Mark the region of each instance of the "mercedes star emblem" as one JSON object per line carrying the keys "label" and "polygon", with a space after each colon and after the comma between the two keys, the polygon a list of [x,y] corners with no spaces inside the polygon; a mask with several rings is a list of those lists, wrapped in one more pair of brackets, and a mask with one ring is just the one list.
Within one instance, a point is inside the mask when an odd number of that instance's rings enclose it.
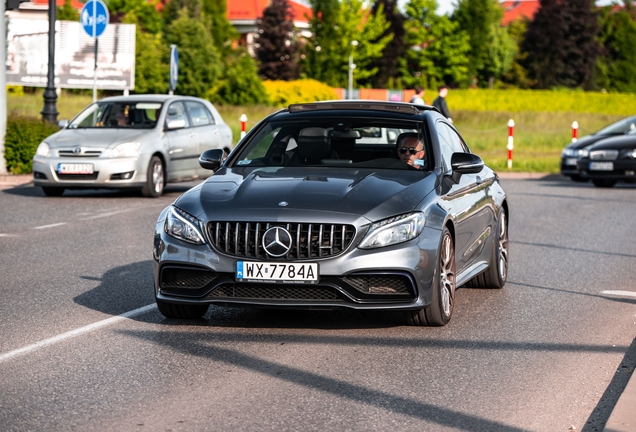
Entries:
{"label": "mercedes star emblem", "polygon": [[287,254],[290,250],[292,246],[292,238],[288,231],[281,227],[272,227],[265,232],[262,239],[263,247],[267,254],[273,257],[281,257]]}
{"label": "mercedes star emblem", "polygon": [[284,201],[282,201],[278,203],[279,206],[284,207],[288,206],[288,202]]}

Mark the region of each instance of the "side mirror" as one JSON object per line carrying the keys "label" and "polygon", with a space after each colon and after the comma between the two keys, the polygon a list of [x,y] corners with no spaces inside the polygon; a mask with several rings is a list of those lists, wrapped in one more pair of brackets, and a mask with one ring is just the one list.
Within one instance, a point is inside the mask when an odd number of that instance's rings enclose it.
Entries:
{"label": "side mirror", "polygon": [[481,172],[484,167],[484,163],[482,159],[478,156],[474,154],[470,153],[453,153],[451,157],[451,166],[453,173],[464,174],[475,174]]}
{"label": "side mirror", "polygon": [[172,120],[169,120],[166,125],[166,129],[171,130],[185,128],[186,124],[185,125],[185,120],[181,119],[176,119]]}
{"label": "side mirror", "polygon": [[58,121],[58,126],[61,128],[65,128],[69,123],[69,121],[65,119]]}
{"label": "side mirror", "polygon": [[390,130],[389,130],[387,134],[388,136],[388,140],[389,144],[395,144],[397,140],[397,135],[394,131]]}
{"label": "side mirror", "polygon": [[202,168],[214,171],[220,166],[224,158],[224,149],[211,149],[205,151],[200,155],[199,159],[199,163]]}

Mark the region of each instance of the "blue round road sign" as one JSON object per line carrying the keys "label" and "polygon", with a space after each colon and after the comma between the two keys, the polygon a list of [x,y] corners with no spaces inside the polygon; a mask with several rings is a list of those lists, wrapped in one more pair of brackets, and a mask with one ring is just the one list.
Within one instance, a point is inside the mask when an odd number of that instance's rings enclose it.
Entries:
{"label": "blue round road sign", "polygon": [[80,14],[80,22],[88,35],[92,37],[98,37],[102,35],[106,28],[109,20],[109,15],[108,10],[104,3],[100,0],[90,0],[85,3]]}

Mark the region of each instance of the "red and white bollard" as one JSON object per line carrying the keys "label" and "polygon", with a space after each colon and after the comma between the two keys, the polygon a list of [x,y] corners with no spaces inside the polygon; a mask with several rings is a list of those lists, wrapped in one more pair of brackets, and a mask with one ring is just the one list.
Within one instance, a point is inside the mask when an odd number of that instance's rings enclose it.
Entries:
{"label": "red and white bollard", "polygon": [[577,140],[577,134],[578,128],[579,126],[577,121],[574,121],[572,124],[572,142],[576,142]]}
{"label": "red and white bollard", "polygon": [[508,152],[508,158],[507,163],[508,169],[512,169],[512,158],[514,145],[513,144],[514,139],[513,136],[514,129],[515,123],[513,119],[510,119],[508,123],[508,132],[509,130],[508,138],[508,142],[507,146]]}
{"label": "red and white bollard", "polygon": [[243,113],[240,117],[241,125],[241,132],[240,136],[241,140],[245,137],[246,133],[246,128],[247,116],[244,114]]}

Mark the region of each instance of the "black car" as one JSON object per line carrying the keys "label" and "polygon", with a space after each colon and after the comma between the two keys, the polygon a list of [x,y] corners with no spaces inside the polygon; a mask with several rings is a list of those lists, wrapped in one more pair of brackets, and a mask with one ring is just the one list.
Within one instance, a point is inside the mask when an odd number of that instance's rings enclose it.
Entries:
{"label": "black car", "polygon": [[624,135],[636,130],[636,116],[632,116],[621,120],[610,125],[590,135],[582,137],[577,141],[570,144],[562,151],[560,168],[562,174],[569,177],[575,181],[587,181],[588,179],[582,176],[577,165],[577,161],[581,150],[592,145],[601,140],[611,137]]}
{"label": "black car", "polygon": [[[222,150],[204,151],[199,160],[202,167],[216,171],[209,179],[183,194],[158,217],[154,240],[155,297],[160,312],[168,318],[197,318],[207,313],[209,305],[280,308],[343,308],[405,311],[408,323],[415,325],[445,325],[452,317],[457,286],[500,288],[506,283],[508,268],[508,202],[497,175],[472,153],[453,125],[433,108],[400,103],[339,101],[293,105],[260,121],[224,161]],[[372,133],[386,141],[365,142],[364,136]],[[400,131],[395,140],[384,131]]]}
{"label": "black car", "polygon": [[593,145],[582,150],[578,159],[577,166],[583,178],[591,180],[596,187],[612,187],[619,181],[636,182],[636,129],[632,134],[604,139]]}

